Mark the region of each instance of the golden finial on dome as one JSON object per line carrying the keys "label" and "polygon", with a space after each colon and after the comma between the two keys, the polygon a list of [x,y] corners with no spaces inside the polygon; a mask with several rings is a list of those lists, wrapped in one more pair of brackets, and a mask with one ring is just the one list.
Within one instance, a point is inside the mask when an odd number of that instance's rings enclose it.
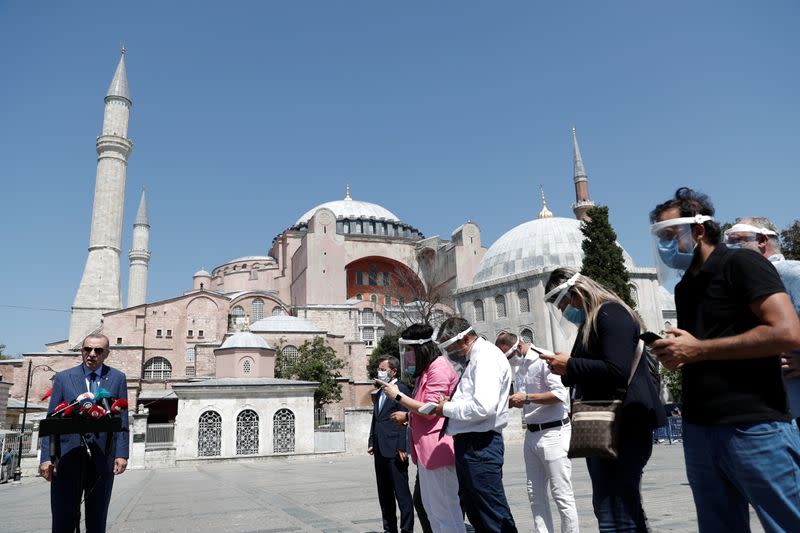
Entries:
{"label": "golden finial on dome", "polygon": [[542,205],[542,209],[539,213],[538,218],[551,218],[555,215],[548,209],[542,185],[540,185],[540,189]]}
{"label": "golden finial on dome", "polygon": [[351,196],[350,195],[350,189],[349,184],[346,184],[346,194],[344,200],[352,200]]}

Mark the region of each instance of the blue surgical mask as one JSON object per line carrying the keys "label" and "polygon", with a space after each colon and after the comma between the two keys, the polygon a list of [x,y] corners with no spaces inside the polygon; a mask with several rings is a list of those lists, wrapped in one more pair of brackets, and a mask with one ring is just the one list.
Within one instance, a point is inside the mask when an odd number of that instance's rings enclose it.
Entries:
{"label": "blue surgical mask", "polygon": [[565,309],[562,314],[565,319],[574,324],[578,326],[582,325],[586,318],[585,310],[576,308],[571,305],[567,305]]}
{"label": "blue surgical mask", "polygon": [[742,249],[743,247],[741,243],[729,243],[731,244],[726,244],[728,249]]}
{"label": "blue surgical mask", "polygon": [[658,252],[661,259],[668,267],[683,271],[688,270],[694,257],[694,248],[689,252],[683,252],[678,249],[678,240],[670,240],[660,239],[658,245]]}
{"label": "blue surgical mask", "polygon": [[409,365],[411,366],[406,366],[405,369],[406,374],[410,376],[413,376],[415,372],[415,366],[413,365]]}

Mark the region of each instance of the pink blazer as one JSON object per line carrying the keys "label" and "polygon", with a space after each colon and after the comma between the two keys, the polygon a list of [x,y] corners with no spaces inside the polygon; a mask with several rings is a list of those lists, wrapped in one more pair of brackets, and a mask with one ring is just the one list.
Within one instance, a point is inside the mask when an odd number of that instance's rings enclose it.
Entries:
{"label": "pink blazer", "polygon": [[[454,464],[454,457],[453,438],[447,434],[440,438],[439,434],[444,422],[444,417],[427,416],[411,413],[410,418],[412,452],[412,458],[415,464],[422,464],[425,468],[430,470]],[[458,381],[458,377],[450,364],[443,356],[435,358],[423,374],[418,377],[414,393],[414,399],[423,402],[431,402],[438,403],[440,394],[446,396],[450,396]]]}

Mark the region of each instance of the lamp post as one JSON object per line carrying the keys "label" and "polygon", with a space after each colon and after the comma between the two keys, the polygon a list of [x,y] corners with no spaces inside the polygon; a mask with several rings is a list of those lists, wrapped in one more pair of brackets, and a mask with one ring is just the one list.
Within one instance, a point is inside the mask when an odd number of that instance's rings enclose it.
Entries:
{"label": "lamp post", "polygon": [[28,371],[27,375],[25,399],[23,409],[23,413],[22,426],[20,432],[18,444],[17,464],[14,473],[14,481],[19,482],[21,478],[21,463],[23,438],[25,430],[29,393],[33,371],[39,368],[43,368],[52,372],[56,371],[47,365],[40,365],[32,366],[32,361],[29,359]]}

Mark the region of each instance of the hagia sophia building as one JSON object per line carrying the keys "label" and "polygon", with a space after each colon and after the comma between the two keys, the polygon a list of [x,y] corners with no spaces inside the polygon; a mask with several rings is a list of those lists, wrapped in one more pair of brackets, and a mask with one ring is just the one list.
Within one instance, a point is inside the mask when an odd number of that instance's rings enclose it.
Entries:
{"label": "hagia sophia building", "polygon": [[[241,418],[245,408],[268,435],[278,418],[291,416],[298,428],[309,422],[312,413],[314,384],[274,378],[276,350],[291,358],[303,343],[321,335],[342,361],[343,408],[370,406],[373,385],[367,374],[367,363],[376,341],[419,316],[425,299],[431,307],[424,311],[433,322],[456,313],[468,319],[479,333],[492,341],[499,331],[511,331],[540,346],[562,348],[543,300],[545,284],[550,272],[560,266],[580,267],[582,259],[580,224],[593,204],[574,128],[573,143],[575,201],[571,218],[556,217],[548,208],[542,191],[539,217],[512,228],[486,249],[478,224],[468,221],[455,228],[449,238],[428,237],[385,207],[351,197],[349,186],[343,197],[309,209],[274,238],[268,253],[233,259],[210,270],[197,270],[170,299],[147,301],[148,264],[151,258],[148,215],[145,192],[141,197],[133,228],[127,300],[124,306],[120,286],[125,180],[132,144],[127,135],[131,103],[124,49],[105,100],[102,134],[97,138],[98,163],[87,260],[73,303],[68,338],[46,344],[46,350],[1,363],[6,377],[13,367],[12,398],[24,399],[28,361],[61,370],[80,364],[81,340],[91,332],[108,335],[112,352],[109,364],[127,373],[130,406],[147,405],[148,423],[176,422],[176,443],[181,430],[187,441],[183,457],[205,455],[197,433],[197,423],[223,428]],[[638,310],[648,329],[659,332],[675,319],[671,296],[657,284],[655,269],[635,266],[631,256],[623,252]],[[33,376],[30,397],[37,399],[50,387],[49,374],[41,372]],[[262,438],[254,452],[266,454],[278,451],[270,439]],[[236,455],[222,439],[217,455]],[[291,437],[300,450],[301,437]]]}

